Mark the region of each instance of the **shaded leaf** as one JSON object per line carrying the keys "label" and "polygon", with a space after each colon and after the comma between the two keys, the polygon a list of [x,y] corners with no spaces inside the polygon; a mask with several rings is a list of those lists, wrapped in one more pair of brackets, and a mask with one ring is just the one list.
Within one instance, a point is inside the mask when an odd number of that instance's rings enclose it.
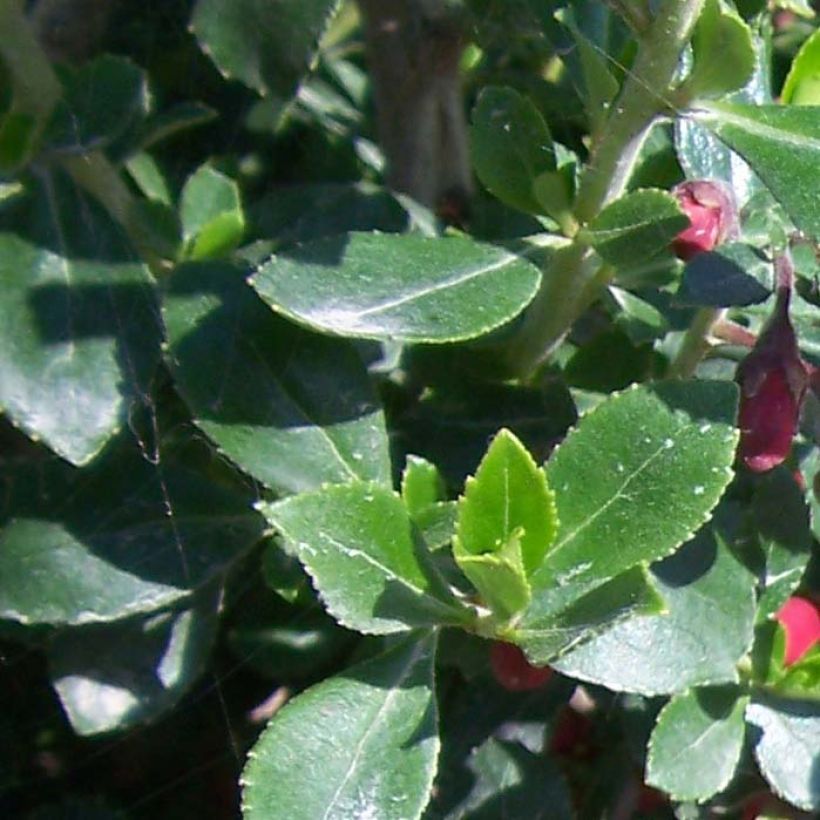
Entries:
{"label": "shaded leaf", "polygon": [[[698,253],[687,262],[679,289],[675,296],[676,302],[686,305],[723,307],[748,305],[763,302],[770,296],[771,290],[766,286],[772,284],[770,264],[750,246],[739,244],[722,245],[718,250]],[[768,274],[768,280],[765,285],[760,281],[766,279]]]}
{"label": "shaded leaf", "polygon": [[338,5],[337,0],[303,0],[297,3],[281,0],[262,2],[258,0],[198,0],[192,16],[191,26],[203,50],[209,54],[223,74],[236,79],[280,103],[288,102],[295,93],[297,85],[312,63],[319,41]]}
{"label": "shaded leaf", "polygon": [[390,466],[384,420],[364,366],[356,352],[343,340],[332,340],[303,331],[273,314],[244,282],[244,270],[227,263],[187,264],[176,269],[167,287],[162,307],[170,343],[170,363],[178,385],[198,424],[236,464],[267,485],[283,491],[298,492],[316,488],[325,482],[344,482],[359,478],[390,483]]}
{"label": "shaded leaf", "polygon": [[487,87],[480,94],[473,110],[470,137],[472,160],[478,177],[490,192],[504,203],[529,213],[540,213],[543,209],[533,192],[533,185],[538,176],[556,170],[556,160],[551,136],[546,123],[538,110],[530,100],[511,88]]}

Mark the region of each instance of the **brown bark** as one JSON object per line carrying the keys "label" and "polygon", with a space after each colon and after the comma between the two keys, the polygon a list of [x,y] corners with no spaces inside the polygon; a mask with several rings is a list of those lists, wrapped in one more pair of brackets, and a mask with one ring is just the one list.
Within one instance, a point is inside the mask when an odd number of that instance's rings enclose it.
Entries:
{"label": "brown bark", "polygon": [[463,209],[472,187],[468,153],[466,124],[459,74],[459,63],[464,41],[459,19],[443,0],[358,0],[365,19],[369,62],[377,112],[380,144],[387,160],[387,184],[395,190],[409,194],[422,204],[442,210]]}

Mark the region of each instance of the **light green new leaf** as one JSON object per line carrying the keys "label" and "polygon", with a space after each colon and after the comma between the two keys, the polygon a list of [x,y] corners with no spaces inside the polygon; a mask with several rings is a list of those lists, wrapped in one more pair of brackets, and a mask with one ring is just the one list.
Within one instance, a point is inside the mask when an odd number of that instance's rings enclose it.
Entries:
{"label": "light green new leaf", "polygon": [[275,315],[244,282],[245,270],[224,261],[179,265],[167,283],[163,301],[163,313],[169,341],[168,360],[180,392],[198,424],[231,460],[263,483],[282,492],[303,492],[323,485],[361,479],[390,484],[388,444],[383,415],[362,360],[349,343],[310,333]]}
{"label": "light green new leaf", "polygon": [[611,396],[586,415],[558,448],[546,465],[547,479],[557,498],[559,533],[541,567],[531,579],[533,587],[555,597],[556,608],[563,608],[574,596],[640,563],[655,561],[669,554],[690,537],[708,518],[732,476],[737,433],[733,426],[737,397],[736,386],[725,382],[689,381],[637,386]]}
{"label": "light green new leaf", "polygon": [[435,636],[412,637],[384,653],[306,690],[276,714],[251,751],[242,777],[244,820],[268,820],[273,817],[286,817],[290,820],[349,820],[353,818],[378,818],[382,820],[414,820],[420,817],[429,799],[439,752],[436,703],[433,689]]}
{"label": "light green new leaf", "polygon": [[627,267],[645,262],[668,246],[677,234],[688,226],[689,222],[676,199],[662,190],[645,189],[629,193],[605,207],[578,235],[579,240],[593,246],[603,259],[614,266]]}
{"label": "light green new leaf", "polygon": [[697,22],[692,41],[693,66],[685,81],[686,89],[695,97],[717,97],[744,86],[752,75],[755,65],[755,52],[751,31],[744,21],[735,12],[722,8],[719,0],[707,0]]}
{"label": "light green new leaf", "polygon": [[533,183],[542,174],[556,170],[556,161],[552,139],[547,125],[537,108],[530,100],[511,88],[490,87],[483,89],[473,110],[470,137],[472,158],[477,176],[489,191],[504,203],[528,213],[540,213],[544,210],[533,192]]}
{"label": "light green new leaf", "polygon": [[748,650],[752,641],[755,615],[754,577],[734,556],[708,524],[675,554],[652,566],[652,579],[666,605],[666,612],[659,616],[632,619],[618,625],[561,658],[555,665],[565,674],[605,686],[615,691],[637,692],[649,696],[679,692],[692,686],[734,682],[738,680],[737,663]]}
{"label": "light green new leaf", "polygon": [[465,237],[430,239],[415,235],[388,235],[372,233],[354,233],[306,243],[265,261],[249,281],[271,308],[320,332],[371,339],[397,339],[414,342],[452,342],[480,336],[512,319],[531,301],[540,283],[540,271],[531,263],[501,248],[483,245]]}
{"label": "light green new leaf", "polygon": [[544,473],[512,432],[503,428],[491,443],[474,476],[467,478],[464,495],[459,502],[459,514],[456,534],[457,554],[479,555],[503,551],[513,539],[519,542],[524,571],[528,577],[536,571],[555,538],[557,526],[555,498],[547,483]]}
{"label": "light green new leaf", "polygon": [[816,206],[817,192],[820,187],[820,107],[808,106],[803,107],[768,105],[756,106],[714,102],[692,113],[693,117],[711,131],[750,165],[780,203],[798,228],[813,237],[820,236],[820,210]]}
{"label": "light green new leaf", "polygon": [[298,495],[276,503],[262,503],[258,507],[286,539],[288,547],[303,563],[331,614],[344,626],[369,634],[385,634],[404,631],[414,627],[464,623],[470,616],[450,594],[427,560],[421,545],[417,543],[409,515],[399,496],[383,486],[370,483],[325,486],[317,491]]}
{"label": "light green new leaf", "polygon": [[755,701],[746,708],[746,719],[762,732],[755,749],[755,754],[762,773],[775,792],[794,805],[809,812],[820,812],[820,779],[817,774],[820,763],[820,704],[795,701]]}
{"label": "light green new leaf", "polygon": [[783,103],[789,105],[820,105],[820,30],[815,30],[811,36],[804,42],[794,59],[783,86],[781,97]]}
{"label": "light green new leaf", "polygon": [[275,103],[287,103],[295,93],[299,82],[313,62],[319,41],[339,4],[338,0],[265,0],[198,0],[192,16],[191,27],[201,46],[225,76],[237,79],[265,96],[271,96]]}
{"label": "light green new leaf", "polygon": [[445,487],[443,479],[438,469],[435,465],[423,458],[415,455],[409,455],[402,475],[401,488],[402,499],[411,515],[416,515],[431,505],[441,502],[444,498]]}
{"label": "light green new leaf", "polygon": [[734,687],[724,687],[693,690],[673,697],[660,713],[649,743],[647,766],[647,783],[668,793],[676,800],[702,802],[727,786],[735,772],[742,750],[745,732],[744,713],[748,699]]}
{"label": "light green new leaf", "polygon": [[180,203],[180,214],[186,247],[185,256],[191,259],[201,259],[223,255],[238,246],[244,233],[245,224],[238,186],[233,180],[207,165],[201,167],[188,178],[182,191]]}
{"label": "light green new leaf", "polygon": [[505,639],[513,641],[522,646],[531,662],[536,665],[552,664],[562,655],[590,641],[626,620],[638,616],[656,615],[664,611],[664,604],[644,566],[637,566],[606,582],[574,600],[561,611],[556,612],[548,596],[535,597],[520,623]]}

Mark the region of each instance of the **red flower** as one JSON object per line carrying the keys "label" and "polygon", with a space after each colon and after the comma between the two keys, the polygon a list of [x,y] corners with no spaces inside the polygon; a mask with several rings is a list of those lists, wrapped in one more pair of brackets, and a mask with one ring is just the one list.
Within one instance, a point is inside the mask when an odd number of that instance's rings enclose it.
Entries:
{"label": "red flower", "polygon": [[490,661],[493,674],[498,683],[508,690],[516,692],[532,690],[539,688],[547,682],[552,675],[552,670],[549,666],[539,667],[530,664],[523,652],[518,646],[509,643],[497,641],[493,643],[490,653]]}
{"label": "red flower", "polygon": [[814,601],[798,596],[790,597],[777,613],[776,618],[783,628],[786,636],[786,643],[784,663],[787,667],[796,662],[801,658],[820,641],[820,608]]}
{"label": "red flower", "polygon": [[737,230],[737,209],[731,192],[723,183],[707,180],[695,180],[682,183],[675,187],[672,192],[677,198],[681,207],[691,222],[689,227],[680,232],[672,243],[672,250],[678,258],[687,261],[700,252],[708,251],[735,234]]}
{"label": "red flower", "polygon": [[753,348],[738,368],[736,377],[741,389],[739,425],[741,431],[740,454],[747,467],[755,472],[764,472],[780,464],[788,456],[799,419],[800,408],[809,382],[809,368],[801,359],[795,334],[789,318],[789,309],[793,272],[790,259],[784,255],[776,261],[778,276],[777,300],[772,315]]}

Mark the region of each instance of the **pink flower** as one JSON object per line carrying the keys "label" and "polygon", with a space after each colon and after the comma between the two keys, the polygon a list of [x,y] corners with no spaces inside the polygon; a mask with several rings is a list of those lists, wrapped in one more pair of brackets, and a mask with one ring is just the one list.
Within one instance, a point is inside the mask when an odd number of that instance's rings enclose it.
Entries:
{"label": "pink flower", "polygon": [[790,259],[785,255],[775,260],[778,276],[777,298],[773,312],[752,350],[738,367],[737,380],[741,389],[739,424],[741,434],[740,455],[747,467],[754,472],[768,471],[784,461],[790,452],[792,440],[797,429],[801,405],[809,382],[809,368],[800,357],[797,340],[789,316],[793,271]]}
{"label": "pink flower", "polygon": [[801,658],[820,641],[820,608],[815,602],[799,596],[790,597],[777,613],[776,618],[783,628],[786,636],[786,643],[784,664],[788,666],[795,663]]}
{"label": "pink flower", "polygon": [[709,251],[725,240],[735,235],[737,231],[737,210],[732,193],[722,182],[706,180],[695,180],[682,183],[675,187],[672,192],[677,198],[681,207],[690,221],[690,226],[679,233],[672,243],[672,250],[678,258],[687,261],[700,252]]}
{"label": "pink flower", "polygon": [[490,655],[490,661],[493,674],[498,683],[508,690],[516,692],[537,689],[546,683],[552,675],[552,670],[549,666],[539,667],[530,664],[523,652],[518,646],[505,642],[497,641],[492,644]]}

